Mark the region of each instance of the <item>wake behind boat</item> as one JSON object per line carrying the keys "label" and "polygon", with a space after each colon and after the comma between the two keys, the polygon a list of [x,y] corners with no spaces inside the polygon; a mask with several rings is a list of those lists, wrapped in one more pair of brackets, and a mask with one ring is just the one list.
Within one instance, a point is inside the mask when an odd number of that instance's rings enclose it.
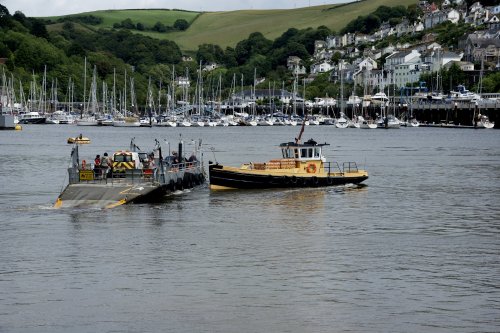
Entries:
{"label": "wake behind boat", "polygon": [[323,149],[328,143],[319,144],[312,139],[300,144],[300,138],[304,128],[303,124],[298,140],[294,142],[287,142],[279,145],[282,154],[281,158],[271,160],[264,163],[247,163],[237,167],[226,166],[209,162],[209,169],[210,189],[215,190],[240,189],[250,189],[320,187],[347,184],[358,184],[369,178],[366,170],[359,170],[355,162],[343,162],[341,168],[337,162],[327,162],[323,154]]}

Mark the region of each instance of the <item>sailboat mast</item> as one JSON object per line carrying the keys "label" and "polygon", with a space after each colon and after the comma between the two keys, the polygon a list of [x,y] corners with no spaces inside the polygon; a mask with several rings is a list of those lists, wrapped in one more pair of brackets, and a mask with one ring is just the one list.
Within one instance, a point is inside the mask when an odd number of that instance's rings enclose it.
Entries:
{"label": "sailboat mast", "polygon": [[113,73],[113,83],[112,98],[112,102],[111,113],[113,116],[116,109],[116,68],[114,68]]}
{"label": "sailboat mast", "polygon": [[175,80],[175,67],[176,66],[172,65],[172,87],[171,96],[172,110],[176,109],[175,108],[176,103],[175,100]]}
{"label": "sailboat mast", "polygon": [[340,63],[339,61],[340,71],[340,79],[341,83],[340,92],[340,103],[341,113],[344,113],[344,105],[343,101],[344,93],[343,88],[344,90],[343,83],[343,61],[341,61]]}
{"label": "sailboat mast", "polygon": [[85,113],[86,99],[86,84],[87,78],[86,80],[87,75],[87,71],[86,66],[87,68],[87,61],[85,56],[84,63],[84,90],[83,101],[83,105],[82,109],[80,113],[80,117],[82,120],[83,116],[84,111]]}
{"label": "sailboat mast", "polygon": [[122,107],[124,107],[124,115],[126,118],[127,114],[127,72],[125,68],[124,75],[124,92],[123,103]]}

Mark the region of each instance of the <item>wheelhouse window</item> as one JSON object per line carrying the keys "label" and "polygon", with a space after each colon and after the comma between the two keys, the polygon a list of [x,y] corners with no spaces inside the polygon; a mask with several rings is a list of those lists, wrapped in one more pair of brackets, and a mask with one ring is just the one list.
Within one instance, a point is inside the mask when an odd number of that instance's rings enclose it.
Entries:
{"label": "wheelhouse window", "polygon": [[312,158],[313,156],[313,148],[302,148],[301,151],[301,158]]}
{"label": "wheelhouse window", "polygon": [[287,149],[289,148],[285,149],[282,149],[282,152],[283,158],[292,158],[292,153],[291,149]]}

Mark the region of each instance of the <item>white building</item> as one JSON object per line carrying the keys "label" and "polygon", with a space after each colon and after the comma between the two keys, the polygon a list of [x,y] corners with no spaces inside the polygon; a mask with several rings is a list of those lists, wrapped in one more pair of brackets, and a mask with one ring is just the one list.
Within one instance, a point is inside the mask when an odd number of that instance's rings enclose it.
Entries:
{"label": "white building", "polygon": [[500,27],[500,19],[495,15],[493,15],[485,22],[490,30],[498,30]]}
{"label": "white building", "polygon": [[414,33],[424,31],[425,29],[425,28],[424,24],[420,21],[419,22],[415,22],[413,27],[413,31]]}
{"label": "white building", "polygon": [[305,66],[301,65],[302,59],[296,56],[289,56],[287,60],[287,68],[295,75],[301,75],[306,74],[306,70]]}
{"label": "white building", "polygon": [[415,58],[410,62],[403,63],[401,64],[395,65],[394,70],[392,73],[392,78],[389,78],[390,82],[389,83],[395,84],[397,88],[405,87],[409,83],[418,82],[421,74],[421,62],[419,58]]}
{"label": "white building", "polygon": [[447,16],[448,21],[450,21],[455,24],[457,24],[459,22],[460,18],[460,14],[457,10],[453,9],[448,11]]}
{"label": "white building", "polygon": [[439,48],[435,50],[431,50],[425,54],[423,61],[427,66],[428,70],[435,72],[440,70],[444,66],[450,62],[454,61],[456,62],[461,61],[462,57],[463,57],[463,53],[459,54],[453,52],[440,50]]}
{"label": "white building", "polygon": [[327,48],[335,48],[340,46],[340,38],[336,36],[328,36],[326,39]]}
{"label": "white building", "polygon": [[364,84],[368,78],[372,70],[377,69],[377,62],[371,58],[367,57],[357,64],[357,69],[355,73],[353,75],[353,79],[356,85],[364,86]]}
{"label": "white building", "polygon": [[218,66],[217,64],[212,62],[213,63],[209,63],[203,67],[203,70],[206,71],[211,71],[219,67]]}
{"label": "white building", "polygon": [[179,76],[175,81],[176,85],[179,86],[184,87],[188,87],[190,86],[190,82],[189,78],[181,76]]}
{"label": "white building", "polygon": [[389,71],[394,70],[395,66],[398,65],[405,63],[416,62],[416,59],[420,59],[421,55],[416,49],[414,49],[410,51],[405,51],[395,52],[390,55],[387,57],[384,65],[384,69],[389,70]]}
{"label": "white building", "polygon": [[358,64],[358,69],[369,69],[367,70],[377,69],[377,65],[378,66],[376,61],[370,57],[368,57],[364,59]]}
{"label": "white building", "polygon": [[312,74],[323,73],[327,72],[333,69],[333,67],[329,62],[325,61],[322,62],[317,64],[313,64],[311,67],[311,72]]}
{"label": "white building", "polygon": [[297,65],[299,66],[295,66],[292,70],[293,75],[305,75],[307,72],[306,67],[302,65]]}
{"label": "white building", "polygon": [[439,43],[435,42],[434,42],[430,44],[425,47],[429,50],[433,50],[442,49],[442,47]]}
{"label": "white building", "polygon": [[343,47],[354,44],[355,40],[355,35],[352,33],[345,33],[341,38],[341,46]]}
{"label": "white building", "polygon": [[370,94],[376,92],[385,86],[385,82],[384,71],[382,70],[376,69],[378,70],[372,70],[368,75],[367,79],[367,83],[368,87],[367,86],[368,94]]}

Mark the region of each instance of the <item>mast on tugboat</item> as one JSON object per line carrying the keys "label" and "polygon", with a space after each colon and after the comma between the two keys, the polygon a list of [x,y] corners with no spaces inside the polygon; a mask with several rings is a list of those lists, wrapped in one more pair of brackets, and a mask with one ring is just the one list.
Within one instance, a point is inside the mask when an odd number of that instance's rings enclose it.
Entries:
{"label": "mast on tugboat", "polygon": [[300,143],[301,138],[304,131],[304,129],[305,123],[307,118],[305,114],[304,115],[304,120],[303,120],[301,128],[299,134],[297,138],[295,138],[295,142],[296,144]]}

